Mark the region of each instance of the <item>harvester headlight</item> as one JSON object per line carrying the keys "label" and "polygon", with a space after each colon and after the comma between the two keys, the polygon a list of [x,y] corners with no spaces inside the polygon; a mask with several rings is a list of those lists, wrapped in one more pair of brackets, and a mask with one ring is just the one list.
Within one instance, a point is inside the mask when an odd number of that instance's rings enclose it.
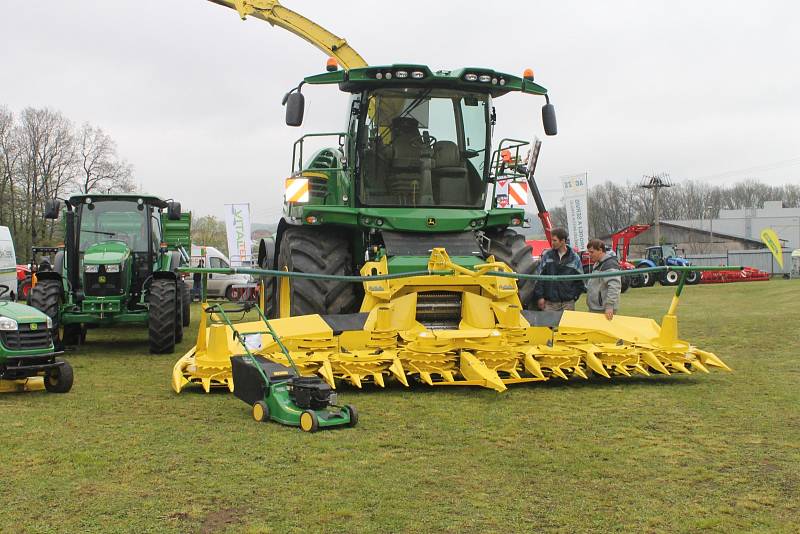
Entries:
{"label": "harvester headlight", "polygon": [[383,219],[379,218],[377,218],[375,222],[376,225],[378,226],[382,226],[384,222]]}
{"label": "harvester headlight", "polygon": [[317,223],[317,221],[318,221],[316,216],[310,215],[312,216],[307,216],[305,220],[307,224],[311,224],[312,225]]}
{"label": "harvester headlight", "polygon": [[51,317],[47,315],[46,320],[46,325],[48,329],[52,329],[53,327],[53,322]]}
{"label": "harvester headlight", "polygon": [[475,74],[473,73],[469,73],[465,75],[465,80],[468,81],[473,82],[478,80],[478,76]]}
{"label": "harvester headlight", "polygon": [[115,264],[113,265],[106,265],[105,270],[108,273],[119,273],[121,269],[119,264]]}
{"label": "harvester headlight", "polygon": [[84,269],[86,273],[98,273],[99,271],[99,266],[97,265],[86,265],[85,264]]}
{"label": "harvester headlight", "polygon": [[16,331],[18,328],[18,324],[16,320],[6,317],[0,316],[0,331]]}
{"label": "harvester headlight", "polygon": [[424,73],[421,71],[414,71],[411,73],[411,77],[414,79],[421,79],[424,77]]}
{"label": "harvester headlight", "polygon": [[482,75],[479,77],[479,81],[485,83],[486,83],[490,82],[491,78],[491,76],[487,75]]}
{"label": "harvester headlight", "polygon": [[367,225],[371,224],[371,218],[367,217],[362,217],[362,224]]}
{"label": "harvester headlight", "polygon": [[396,71],[396,77],[400,79],[404,79],[408,77],[408,73],[409,72],[400,70],[401,71]]}
{"label": "harvester headlight", "polygon": [[522,224],[522,220],[520,218],[516,217],[515,217],[511,219],[510,224],[513,226],[518,226]]}

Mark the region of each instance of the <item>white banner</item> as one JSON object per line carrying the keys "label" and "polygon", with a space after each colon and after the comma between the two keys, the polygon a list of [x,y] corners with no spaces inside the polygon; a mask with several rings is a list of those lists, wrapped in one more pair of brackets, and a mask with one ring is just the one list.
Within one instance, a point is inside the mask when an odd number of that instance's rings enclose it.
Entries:
{"label": "white banner", "polygon": [[581,251],[586,250],[586,246],[589,240],[588,229],[588,193],[587,174],[581,174],[581,175],[562,177],[562,184],[568,223],[568,229],[571,245]]}
{"label": "white banner", "polygon": [[251,263],[251,230],[250,209],[249,204],[225,204],[225,216],[227,239],[229,255],[231,266],[238,266]]}

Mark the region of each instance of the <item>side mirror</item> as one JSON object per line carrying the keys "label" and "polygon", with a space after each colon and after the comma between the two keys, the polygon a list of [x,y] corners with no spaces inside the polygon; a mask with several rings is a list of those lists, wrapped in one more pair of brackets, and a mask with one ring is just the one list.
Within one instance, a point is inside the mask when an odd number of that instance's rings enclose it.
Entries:
{"label": "side mirror", "polygon": [[548,103],[543,106],[542,111],[542,118],[545,134],[549,136],[557,135],[557,124],[554,106]]}
{"label": "side mirror", "polygon": [[286,125],[296,127],[302,125],[304,112],[304,96],[298,91],[287,94],[284,98],[284,104],[286,107],[286,113],[285,117]]}
{"label": "side mirror", "polygon": [[48,199],[46,202],[44,217],[47,219],[58,219],[59,215],[60,205],[60,201],[57,199]]}
{"label": "side mirror", "polygon": [[168,203],[168,216],[169,220],[181,220],[181,206],[180,202],[172,201]]}

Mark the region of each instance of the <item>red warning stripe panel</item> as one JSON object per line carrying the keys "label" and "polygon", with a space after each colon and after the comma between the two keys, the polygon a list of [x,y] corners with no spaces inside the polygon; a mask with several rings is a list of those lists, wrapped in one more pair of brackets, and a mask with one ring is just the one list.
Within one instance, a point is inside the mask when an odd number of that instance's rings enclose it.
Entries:
{"label": "red warning stripe panel", "polygon": [[519,205],[527,205],[528,201],[528,184],[525,182],[511,182],[509,185],[508,193],[512,204]]}

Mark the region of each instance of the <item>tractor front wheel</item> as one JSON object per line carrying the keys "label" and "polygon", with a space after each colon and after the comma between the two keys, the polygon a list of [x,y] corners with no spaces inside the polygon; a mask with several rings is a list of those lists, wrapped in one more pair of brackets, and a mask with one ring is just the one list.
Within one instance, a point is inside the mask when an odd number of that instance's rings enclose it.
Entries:
{"label": "tractor front wheel", "polygon": [[678,284],[681,276],[679,272],[669,270],[671,271],[666,272],[661,280],[661,284],[664,286],[674,286]]}
{"label": "tractor front wheel", "polygon": [[65,393],[70,391],[74,381],[74,377],[72,367],[65,361],[61,361],[62,365],[50,369],[44,379],[45,388],[48,392],[55,393]]}
{"label": "tractor front wheel", "polygon": [[[324,229],[294,227],[286,230],[282,237],[278,257],[279,269],[291,272],[315,273],[336,276],[345,276],[354,274],[353,260],[348,240],[342,233]],[[277,315],[281,317],[315,314],[335,314],[352,313],[358,310],[359,302],[357,296],[355,284],[342,280],[321,280],[302,278],[281,278],[277,280],[276,301]],[[269,298],[268,292],[265,298]]]}
{"label": "tractor front wheel", "polygon": [[150,285],[149,304],[149,331],[150,353],[174,353],[177,331],[180,325],[179,316],[180,307],[178,301],[177,287],[175,281],[170,279],[154,279]]}
{"label": "tractor front wheel", "polygon": [[[490,239],[488,254],[494,256],[496,260],[504,263],[515,272],[521,274],[533,274],[539,264],[533,259],[531,246],[527,245],[524,236],[510,229],[488,231],[484,234]],[[536,281],[530,280],[520,280],[517,283],[519,299],[525,309],[538,309],[533,299],[533,293]]]}

